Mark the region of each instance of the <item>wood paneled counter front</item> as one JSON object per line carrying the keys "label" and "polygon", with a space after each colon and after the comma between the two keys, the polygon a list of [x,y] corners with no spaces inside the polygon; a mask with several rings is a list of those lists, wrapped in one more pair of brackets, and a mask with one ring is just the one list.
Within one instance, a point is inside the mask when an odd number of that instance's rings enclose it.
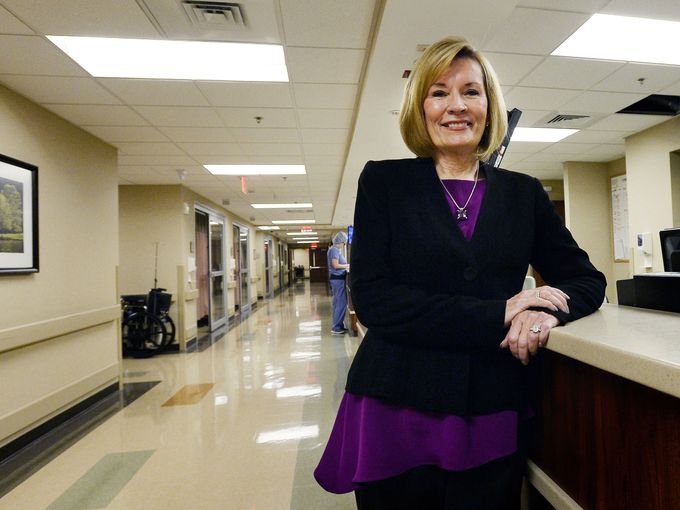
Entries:
{"label": "wood paneled counter front", "polygon": [[534,362],[532,387],[536,417],[530,436],[530,480],[554,508],[662,510],[680,509],[680,314],[668,313],[606,304],[592,315],[552,331],[547,347]]}

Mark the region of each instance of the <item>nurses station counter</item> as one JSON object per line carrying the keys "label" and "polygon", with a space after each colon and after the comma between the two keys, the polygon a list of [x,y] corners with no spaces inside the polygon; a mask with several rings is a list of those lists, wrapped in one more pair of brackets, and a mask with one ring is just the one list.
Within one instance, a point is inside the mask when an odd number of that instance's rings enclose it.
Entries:
{"label": "nurses station counter", "polygon": [[536,418],[529,442],[529,481],[546,500],[537,508],[617,510],[629,509],[660,510],[680,509],[680,314],[607,304],[590,316],[551,331],[549,342],[534,369],[532,384]]}

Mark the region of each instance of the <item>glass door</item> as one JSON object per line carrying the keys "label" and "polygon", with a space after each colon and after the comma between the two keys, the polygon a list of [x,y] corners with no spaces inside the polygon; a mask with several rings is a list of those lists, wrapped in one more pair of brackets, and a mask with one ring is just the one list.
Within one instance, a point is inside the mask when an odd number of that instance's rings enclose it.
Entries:
{"label": "glass door", "polygon": [[235,284],[234,293],[234,305],[236,314],[240,313],[241,303],[241,274],[240,267],[241,269],[240,244],[240,229],[238,225],[233,225],[232,230],[232,252],[234,267],[232,268],[233,274],[233,280]]}
{"label": "glass door", "polygon": [[225,237],[225,223],[224,219],[210,214],[210,228],[209,232],[210,252],[210,291],[211,301],[210,312],[210,323],[212,331],[224,325],[227,319],[226,314],[226,308],[225,255],[224,245]]}
{"label": "glass door", "polygon": [[239,270],[240,274],[240,306],[241,314],[249,312],[251,306],[250,302],[249,267],[249,228],[238,225],[239,233],[239,252],[240,266]]}
{"label": "glass door", "polygon": [[272,243],[271,239],[265,241],[264,246],[265,279],[265,297],[269,298],[273,297],[273,278],[272,255],[273,257],[272,248]]}

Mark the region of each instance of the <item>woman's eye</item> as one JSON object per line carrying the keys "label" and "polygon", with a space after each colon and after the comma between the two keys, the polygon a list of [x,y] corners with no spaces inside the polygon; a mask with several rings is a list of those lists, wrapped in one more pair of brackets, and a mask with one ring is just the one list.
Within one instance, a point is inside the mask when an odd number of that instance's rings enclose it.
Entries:
{"label": "woman's eye", "polygon": [[436,90],[431,93],[432,97],[444,97],[446,96],[446,92],[442,90]]}
{"label": "woman's eye", "polygon": [[475,89],[470,89],[466,91],[466,95],[478,96],[479,95],[479,91]]}

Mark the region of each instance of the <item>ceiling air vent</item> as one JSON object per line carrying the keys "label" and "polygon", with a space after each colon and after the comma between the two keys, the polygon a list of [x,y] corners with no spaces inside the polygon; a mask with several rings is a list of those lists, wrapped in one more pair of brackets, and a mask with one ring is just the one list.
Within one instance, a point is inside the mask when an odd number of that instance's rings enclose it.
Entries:
{"label": "ceiling air vent", "polygon": [[565,128],[582,129],[593,123],[601,118],[601,115],[597,116],[582,114],[574,114],[555,112],[553,111],[543,117],[531,127],[554,128]]}
{"label": "ceiling air vent", "polygon": [[208,26],[215,28],[233,29],[246,28],[246,18],[243,6],[240,3],[202,0],[183,0],[181,4],[193,25]]}

